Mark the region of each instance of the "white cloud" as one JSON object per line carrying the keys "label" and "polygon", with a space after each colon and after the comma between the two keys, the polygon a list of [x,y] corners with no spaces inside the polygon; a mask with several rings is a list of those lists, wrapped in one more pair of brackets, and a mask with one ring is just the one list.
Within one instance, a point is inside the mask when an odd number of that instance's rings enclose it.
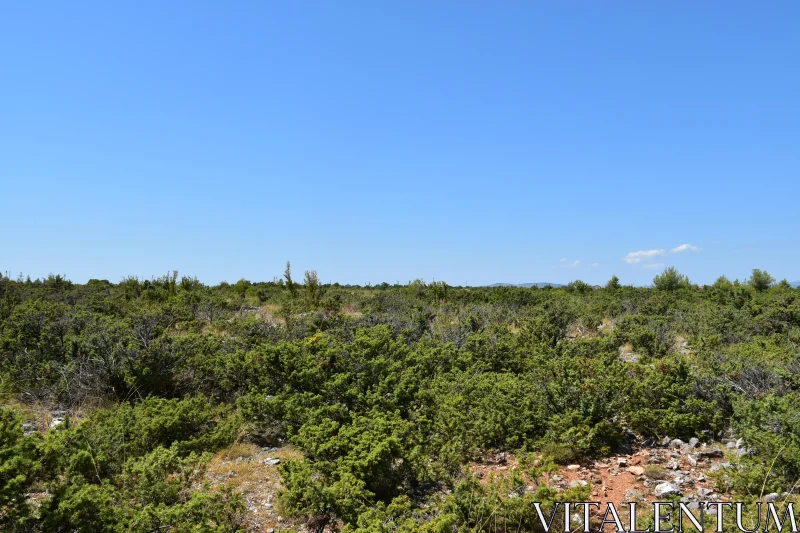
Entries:
{"label": "white cloud", "polygon": [[672,254],[686,252],[699,252],[702,248],[686,243],[678,246],[667,251],[663,249],[642,250],[628,253],[623,259],[627,264],[640,264],[642,267],[650,269],[659,269],[664,267],[664,263],[656,262],[658,258],[665,256],[669,253]]}
{"label": "white cloud", "polygon": [[560,262],[564,263],[562,262],[567,262],[567,258],[562,258],[561,257]]}
{"label": "white cloud", "polygon": [[665,250],[661,249],[655,250],[643,250],[635,252],[630,252],[622,259],[629,264],[636,264],[646,260],[665,255]]}
{"label": "white cloud", "polygon": [[593,262],[591,266],[594,267],[599,267],[600,265],[599,263],[595,262],[594,264]]}
{"label": "white cloud", "polygon": [[670,250],[671,253],[678,253],[686,251],[697,252],[701,251],[701,248],[694,246],[690,244],[683,244]]}
{"label": "white cloud", "polygon": [[577,267],[580,263],[580,260],[575,260],[571,262],[566,262],[569,261],[565,258],[564,258],[559,261],[561,262],[560,263],[559,268],[573,268]]}

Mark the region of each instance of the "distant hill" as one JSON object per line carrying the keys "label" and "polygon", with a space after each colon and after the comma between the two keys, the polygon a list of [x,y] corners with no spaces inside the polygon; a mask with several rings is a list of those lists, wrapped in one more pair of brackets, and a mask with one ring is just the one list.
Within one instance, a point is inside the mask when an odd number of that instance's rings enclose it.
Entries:
{"label": "distant hill", "polygon": [[534,282],[530,283],[513,284],[507,283],[496,283],[488,286],[491,287],[515,287],[530,288],[534,286],[541,288],[548,286],[555,288],[563,287],[565,285],[556,283],[546,282]]}
{"label": "distant hill", "polygon": [[797,288],[800,287],[800,281],[796,281],[794,282],[790,282],[790,284],[793,288]]}

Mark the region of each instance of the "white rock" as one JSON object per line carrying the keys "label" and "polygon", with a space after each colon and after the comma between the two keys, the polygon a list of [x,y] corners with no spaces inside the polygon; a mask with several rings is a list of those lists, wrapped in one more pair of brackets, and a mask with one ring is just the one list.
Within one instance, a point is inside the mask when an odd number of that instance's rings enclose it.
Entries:
{"label": "white rock", "polygon": [[671,483],[665,482],[666,483],[661,483],[656,486],[654,492],[656,497],[661,497],[676,494],[680,494],[681,492],[679,488]]}
{"label": "white rock", "polygon": [[712,495],[713,493],[714,492],[710,489],[701,487],[697,489],[697,493],[698,497],[703,498],[705,498]]}
{"label": "white rock", "polygon": [[626,502],[630,502],[639,500],[642,496],[640,492],[635,490],[636,489],[628,489],[626,492],[625,496],[625,500]]}

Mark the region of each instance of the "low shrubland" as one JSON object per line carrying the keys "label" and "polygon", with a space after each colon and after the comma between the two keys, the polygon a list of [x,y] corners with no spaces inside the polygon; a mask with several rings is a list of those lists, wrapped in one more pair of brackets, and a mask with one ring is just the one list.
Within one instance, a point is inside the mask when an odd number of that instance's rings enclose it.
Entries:
{"label": "low shrubland", "polygon": [[[731,491],[745,497],[797,490],[800,464],[800,292],[784,284],[764,286],[765,273],[755,272],[751,283],[721,281],[701,289],[676,272],[660,274],[653,288],[626,287],[613,280],[603,289],[576,282],[560,289],[470,288],[421,283],[361,287],[321,284],[313,271],[298,285],[287,267],[287,281],[263,283],[240,282],[209,287],[174,273],[155,280],[126,279],[117,284],[95,280],[81,286],[56,275],[43,280],[0,280],[0,529],[13,532],[180,531],[236,531],[242,527],[245,504],[236,492],[208,486],[204,472],[213,454],[236,443],[268,447],[290,444],[300,453],[280,464],[280,509],[314,527],[364,531],[536,531],[531,501],[580,500],[582,487],[561,494],[532,482],[544,464],[592,461],[634,445],[667,437],[709,441],[733,435],[744,440],[746,450],[726,475]],[[470,475],[469,466],[499,451],[532,458],[504,478],[481,483]],[[655,467],[646,476],[661,478]]]}

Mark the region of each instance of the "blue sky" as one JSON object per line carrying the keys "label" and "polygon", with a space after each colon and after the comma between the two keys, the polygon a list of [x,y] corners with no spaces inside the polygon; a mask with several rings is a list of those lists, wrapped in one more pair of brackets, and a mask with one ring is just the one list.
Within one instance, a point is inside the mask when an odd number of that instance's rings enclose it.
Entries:
{"label": "blue sky", "polygon": [[355,283],[437,279],[451,284],[583,280],[600,284],[616,273],[624,283],[647,284],[663,265],[674,265],[696,282],[712,282],[719,274],[744,279],[755,266],[782,278],[800,281],[800,67],[800,2],[353,2],[137,2],[5,2],[0,14],[0,270],[40,277],[59,272],[76,281],[160,275],[174,268],[207,282],[273,279],[290,258],[296,271],[317,269],[322,280]]}

